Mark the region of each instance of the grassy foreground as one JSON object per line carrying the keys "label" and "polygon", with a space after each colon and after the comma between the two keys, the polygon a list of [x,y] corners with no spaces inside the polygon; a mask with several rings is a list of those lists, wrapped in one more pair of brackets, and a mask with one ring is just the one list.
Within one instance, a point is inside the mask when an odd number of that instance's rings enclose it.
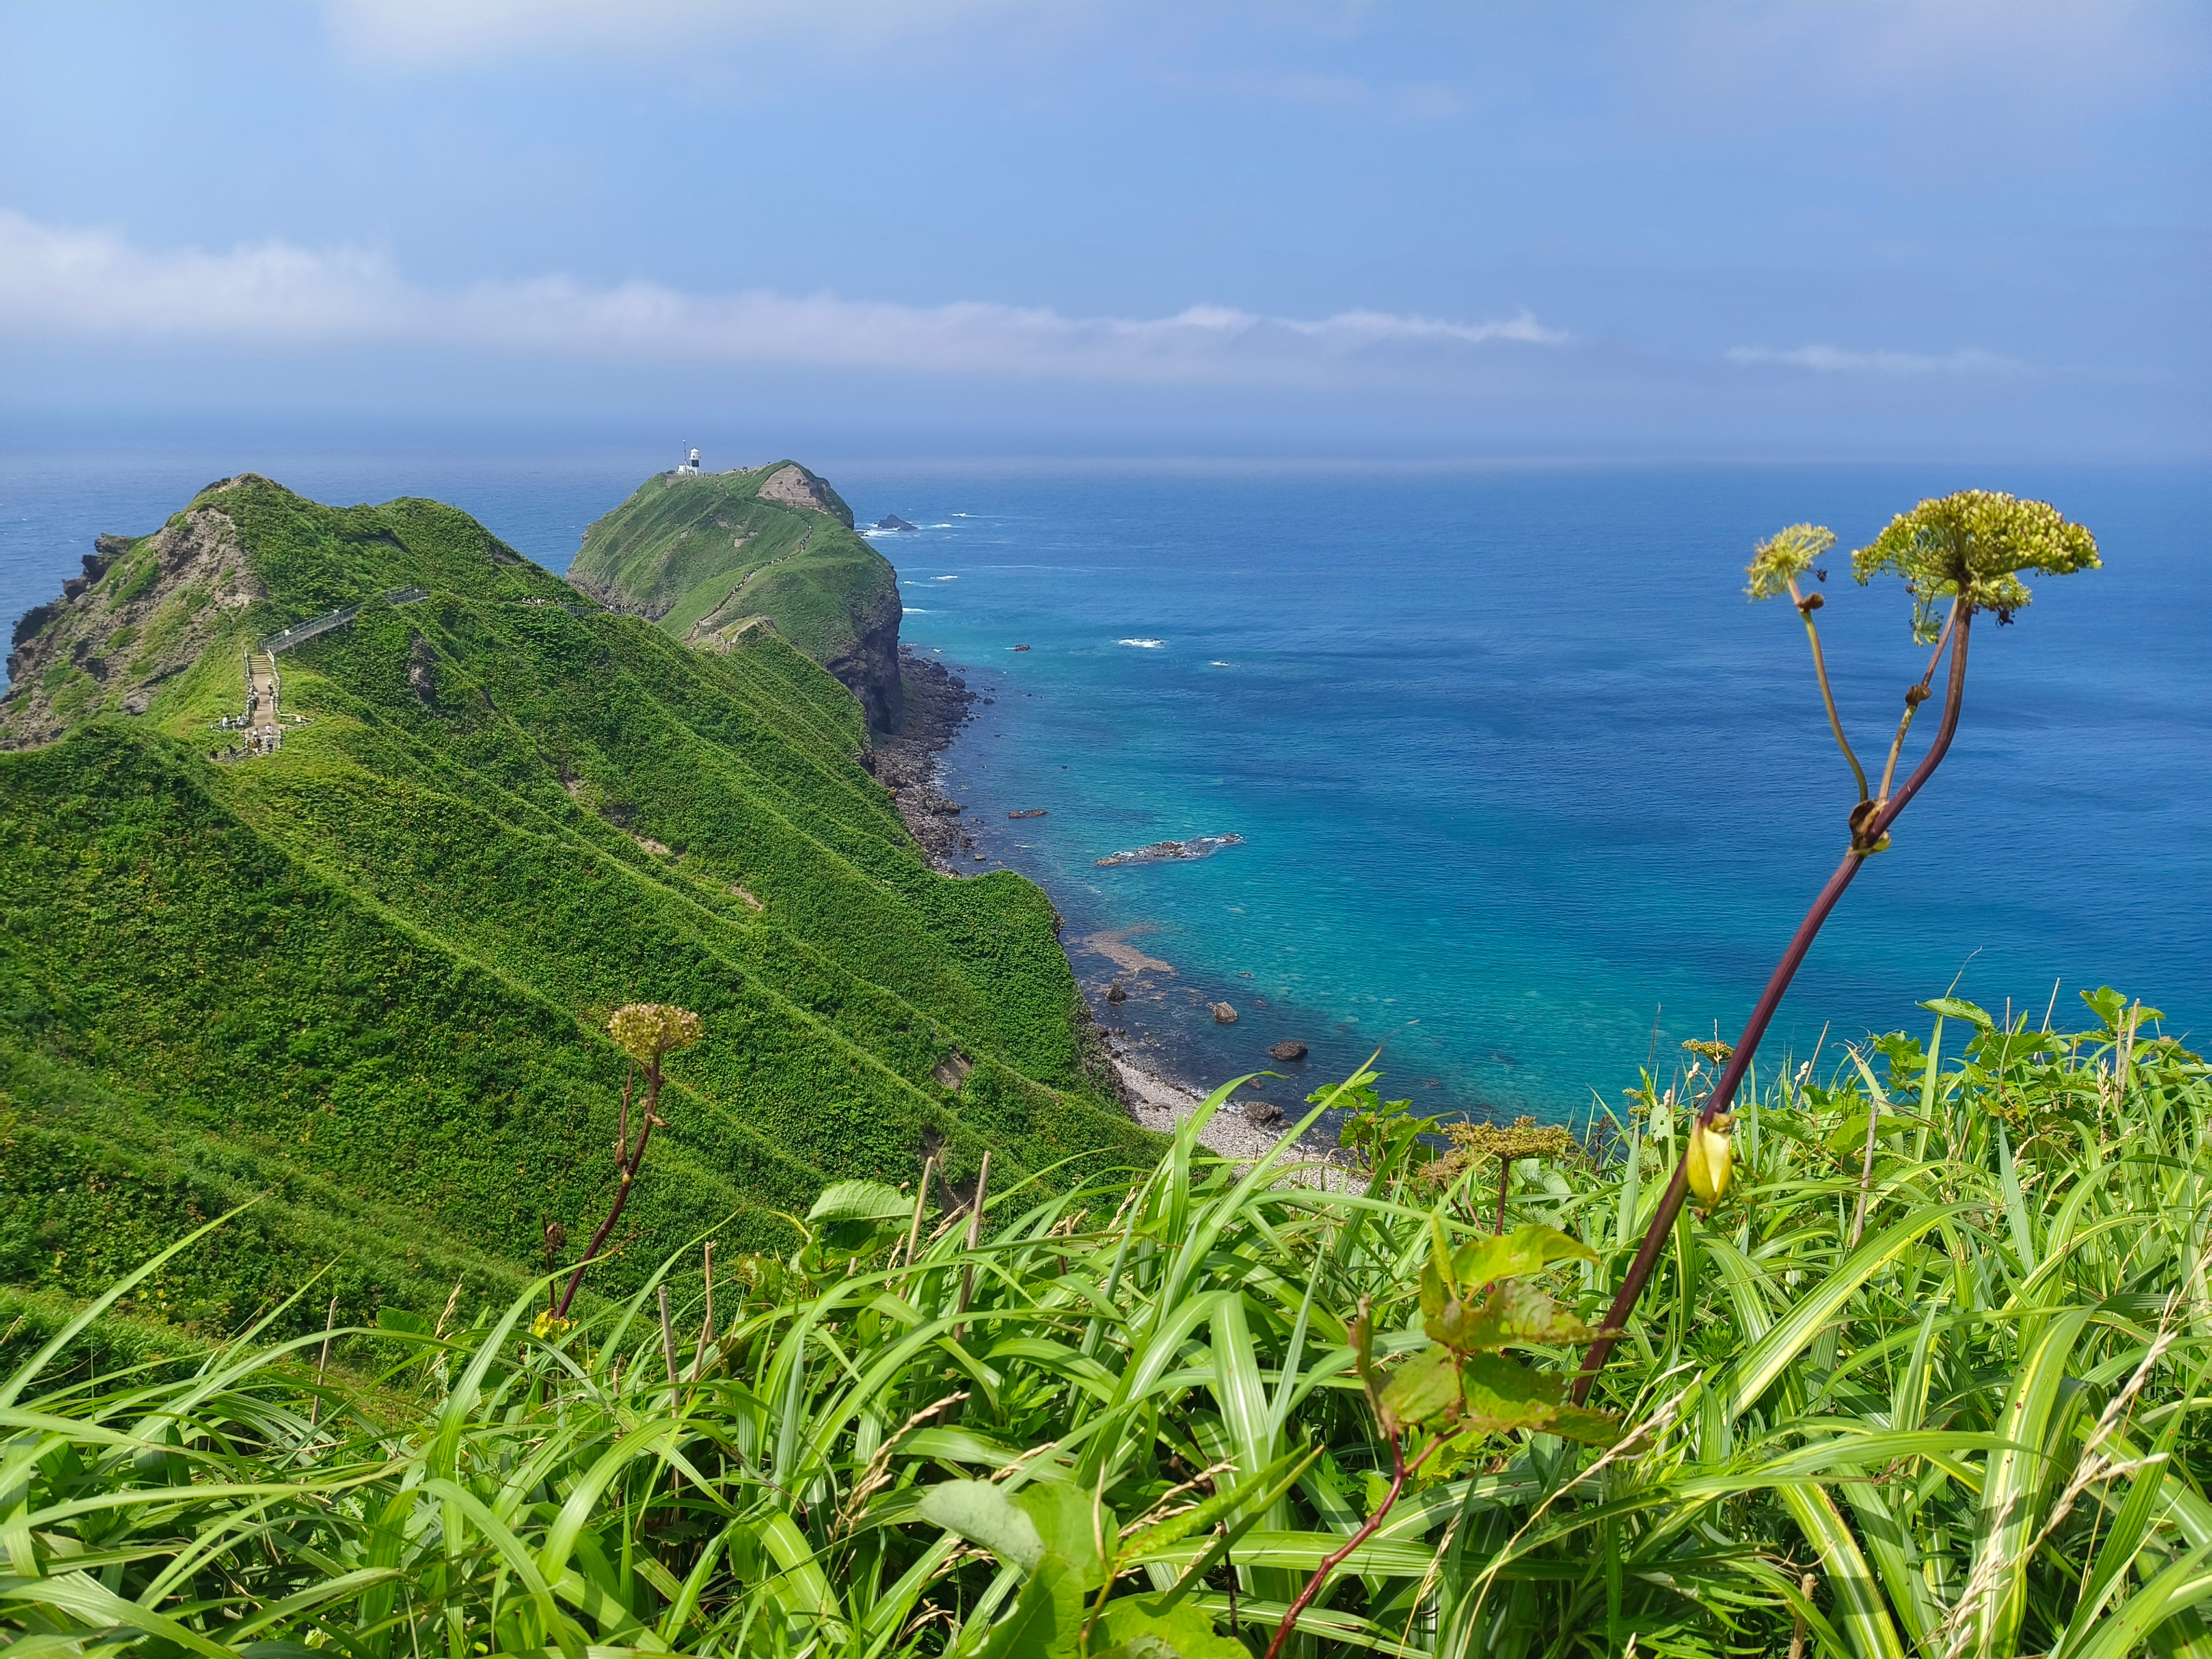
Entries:
{"label": "grassy foreground", "polygon": [[[1035,1180],[993,1193],[984,1217],[915,1213],[910,1194],[855,1181],[824,1192],[793,1256],[676,1254],[632,1297],[568,1328],[546,1318],[544,1284],[509,1304],[398,1309],[337,1340],[341,1364],[321,1373],[319,1334],[265,1346],[254,1330],[198,1358],[89,1375],[130,1334],[23,1305],[17,1327],[52,1335],[0,1390],[0,1625],[22,1655],[131,1647],[165,1656],[680,1652],[1223,1659],[1263,1652],[1285,1608],[1376,1504],[1389,1457],[1355,1367],[1351,1322],[1364,1303],[1387,1375],[1423,1346],[1422,1263],[1497,1225],[1497,1165],[1437,1155],[1355,1079],[1368,1170],[1342,1191],[1286,1178],[1287,1149],[1247,1170],[1206,1157],[1188,1128],[1158,1164],[1048,1194]],[[1891,1657],[2212,1652],[2198,1610],[2212,1587],[2203,1375],[2211,1358],[2212,1086],[2204,1065],[2107,992],[2078,1036],[2002,1028],[1966,1003],[1940,1001],[1932,1034],[1754,1078],[1738,1097],[1737,1179],[1713,1213],[1688,1210],[1590,1402],[1618,1416],[1609,1449],[1527,1431],[1462,1436],[1443,1448],[1305,1608],[1285,1652],[1430,1655],[1803,1653]],[[1560,1228],[1589,1253],[1548,1270],[1543,1288],[1594,1320],[1625,1268],[1709,1074],[1704,1062],[1634,1091],[1607,1149],[1517,1164],[1506,1182],[1505,1224]],[[1556,1392],[1574,1351],[1516,1344]],[[190,1275],[191,1242],[118,1293]]]}

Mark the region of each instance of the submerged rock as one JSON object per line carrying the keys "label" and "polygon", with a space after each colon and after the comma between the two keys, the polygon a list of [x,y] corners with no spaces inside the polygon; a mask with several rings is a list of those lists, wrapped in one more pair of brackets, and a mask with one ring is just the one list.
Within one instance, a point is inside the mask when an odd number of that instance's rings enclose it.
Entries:
{"label": "submerged rock", "polygon": [[1094,862],[1099,867],[1206,857],[1220,849],[1242,843],[1243,837],[1234,833],[1219,836],[1200,836],[1182,841],[1163,841],[1139,848],[1114,853]]}

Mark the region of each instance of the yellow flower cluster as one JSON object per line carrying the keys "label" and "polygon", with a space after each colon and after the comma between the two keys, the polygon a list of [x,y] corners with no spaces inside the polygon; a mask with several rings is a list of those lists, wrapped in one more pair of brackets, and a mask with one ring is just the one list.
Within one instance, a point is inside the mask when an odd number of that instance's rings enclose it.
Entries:
{"label": "yellow flower cluster", "polygon": [[1863,585],[1884,572],[1901,576],[1915,599],[1914,629],[1923,642],[1933,641],[1940,631],[1940,601],[1959,594],[1974,609],[1994,611],[2004,620],[2030,602],[2031,593],[2018,573],[2059,575],[2101,566],[2094,538],[2086,527],[2069,522],[2051,505],[1993,491],[1968,490],[1922,502],[1895,518],[1872,543],[1853,554],[1854,575]]}
{"label": "yellow flower cluster", "polygon": [[1786,527],[1755,547],[1753,559],[1747,568],[1747,594],[1754,600],[1786,594],[1793,580],[1812,566],[1816,559],[1832,547],[1836,538],[1832,530],[1802,522]]}
{"label": "yellow flower cluster", "polygon": [[635,1060],[650,1066],[664,1055],[693,1045],[703,1036],[703,1022],[695,1012],[671,1005],[641,1003],[627,1005],[615,1011],[608,1020],[607,1030],[612,1039]]}
{"label": "yellow flower cluster", "polygon": [[1509,1127],[1486,1123],[1455,1123],[1443,1128],[1455,1150],[1423,1168],[1420,1175],[1436,1186],[1448,1185],[1473,1164],[1496,1158],[1509,1164],[1524,1158],[1561,1156],[1577,1146],[1571,1133],[1562,1126],[1541,1126],[1531,1116],[1522,1116]]}

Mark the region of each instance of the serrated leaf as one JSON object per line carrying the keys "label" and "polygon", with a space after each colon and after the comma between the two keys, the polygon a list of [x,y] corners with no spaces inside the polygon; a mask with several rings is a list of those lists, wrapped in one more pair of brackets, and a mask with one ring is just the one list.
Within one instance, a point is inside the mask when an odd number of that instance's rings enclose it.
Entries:
{"label": "serrated leaf", "polygon": [[1462,1290],[1473,1289],[1500,1279],[1536,1273],[1555,1261],[1568,1260],[1596,1261],[1595,1254],[1572,1237],[1548,1226],[1533,1224],[1522,1226],[1509,1234],[1477,1239],[1461,1248],[1453,1259],[1454,1277]]}
{"label": "serrated leaf", "polygon": [[1449,1418],[1455,1412],[1461,1391],[1456,1358],[1448,1349],[1432,1346],[1394,1369],[1382,1390],[1380,1404],[1387,1424],[1395,1426],[1431,1423]]}
{"label": "serrated leaf", "polygon": [[1566,1378],[1540,1374],[1502,1355],[1484,1353],[1470,1356],[1461,1366],[1461,1382],[1465,1404],[1462,1419],[1472,1428],[1493,1432],[1519,1430],[1551,1433],[1605,1445],[1618,1438],[1619,1424],[1605,1414],[1563,1403]]}
{"label": "serrated leaf", "polygon": [[1462,1353],[1496,1351],[1510,1346],[1576,1344],[1594,1340],[1597,1333],[1537,1287],[1517,1279],[1498,1284],[1478,1304],[1453,1301],[1425,1322],[1425,1331],[1431,1340]]}
{"label": "serrated leaf", "polygon": [[1450,1289],[1438,1272],[1434,1262],[1424,1262],[1419,1279],[1419,1302],[1425,1316],[1432,1316],[1441,1311],[1451,1299]]}

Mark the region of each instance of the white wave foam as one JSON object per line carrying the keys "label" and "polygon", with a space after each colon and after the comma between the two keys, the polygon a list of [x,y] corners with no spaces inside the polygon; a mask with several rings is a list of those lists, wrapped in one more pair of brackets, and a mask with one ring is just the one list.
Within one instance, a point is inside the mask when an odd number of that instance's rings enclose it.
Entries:
{"label": "white wave foam", "polygon": [[930,614],[927,611],[921,608],[912,607],[902,607],[902,614],[909,615],[915,614]]}
{"label": "white wave foam", "polygon": [[956,574],[938,575],[932,580],[941,581],[957,580],[960,578]]}
{"label": "white wave foam", "polygon": [[1162,648],[1166,641],[1157,638],[1125,638],[1116,641],[1124,646],[1148,649]]}

